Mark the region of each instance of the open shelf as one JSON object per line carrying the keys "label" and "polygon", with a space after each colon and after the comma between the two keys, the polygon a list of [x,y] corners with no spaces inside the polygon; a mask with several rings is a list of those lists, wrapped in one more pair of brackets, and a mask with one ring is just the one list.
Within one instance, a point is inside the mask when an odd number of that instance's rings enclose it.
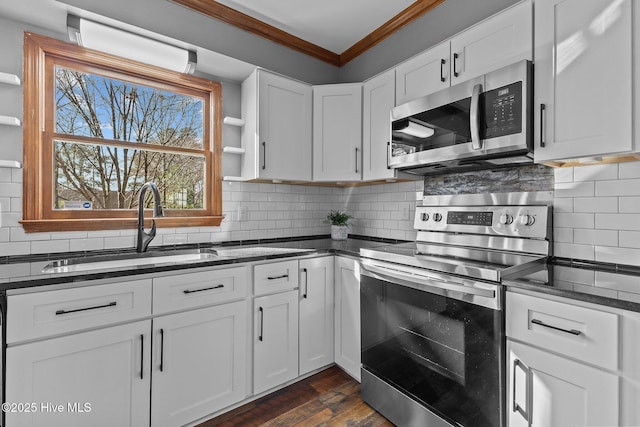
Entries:
{"label": "open shelf", "polygon": [[18,169],[22,168],[22,164],[20,162],[11,160],[0,160],[0,168],[13,168]]}
{"label": "open shelf", "polygon": [[19,119],[15,117],[5,116],[0,116],[0,125],[18,126],[22,125]]}
{"label": "open shelf", "polygon": [[246,181],[246,179],[242,177],[234,176],[224,176],[222,181],[239,182]]}
{"label": "open shelf", "polygon": [[19,86],[21,83],[20,79],[17,75],[0,72],[0,83],[8,84],[13,85]]}
{"label": "open shelf", "polygon": [[228,125],[242,127],[240,126],[244,126],[245,122],[243,119],[235,118],[227,116],[223,118],[223,123]]}
{"label": "open shelf", "polygon": [[225,146],[227,147],[223,147],[223,151],[224,153],[239,154],[243,154],[245,153],[245,149],[244,148]]}

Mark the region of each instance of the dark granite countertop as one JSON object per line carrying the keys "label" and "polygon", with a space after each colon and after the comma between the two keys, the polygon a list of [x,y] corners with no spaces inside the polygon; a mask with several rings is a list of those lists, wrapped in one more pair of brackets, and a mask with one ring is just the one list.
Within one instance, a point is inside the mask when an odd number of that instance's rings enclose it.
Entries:
{"label": "dark granite countertop", "polygon": [[[154,248],[149,251],[168,256],[176,251],[188,249],[209,249],[220,250],[221,256],[201,260],[185,262],[164,262],[159,264],[133,265],[119,268],[97,269],[86,271],[51,273],[42,270],[53,262],[65,259],[81,259],[89,262],[92,257],[127,256],[135,257],[136,253],[134,249],[23,256],[0,258],[0,292],[15,289],[130,276],[175,271],[187,269],[207,267],[299,256],[315,256],[327,253],[339,254],[358,257],[360,249],[392,244],[399,241],[356,236],[343,241],[335,241],[322,235],[304,238],[258,240],[238,242],[226,242],[221,244],[180,245],[168,247]],[[291,251],[281,250],[272,251],[260,250],[265,248],[291,249]],[[255,251],[233,251],[240,248],[255,248]]]}
{"label": "dark granite countertop", "polygon": [[561,258],[549,258],[546,262],[531,269],[503,278],[503,284],[508,288],[516,288],[588,302],[631,311],[640,312],[640,267],[579,261]]}

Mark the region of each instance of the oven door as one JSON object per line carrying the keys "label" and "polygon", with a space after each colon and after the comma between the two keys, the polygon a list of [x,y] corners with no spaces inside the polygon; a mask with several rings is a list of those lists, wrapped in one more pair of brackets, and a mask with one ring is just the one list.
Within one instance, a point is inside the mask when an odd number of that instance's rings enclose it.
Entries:
{"label": "oven door", "polygon": [[[505,348],[503,311],[501,311],[502,287],[496,284],[476,282],[456,277],[447,277],[431,271],[365,260],[362,264],[361,281],[361,305],[363,385],[362,392],[364,398],[369,392],[363,376],[370,374],[442,419],[454,425],[471,426],[504,426],[504,354]],[[387,402],[393,398],[389,396],[376,396],[372,401]],[[376,408],[393,421],[394,415]],[[405,413],[402,423],[407,421],[406,410],[399,409]],[[386,405],[402,409],[401,404]],[[421,425],[435,425],[428,422],[420,421]],[[408,424],[417,425],[413,418]]]}

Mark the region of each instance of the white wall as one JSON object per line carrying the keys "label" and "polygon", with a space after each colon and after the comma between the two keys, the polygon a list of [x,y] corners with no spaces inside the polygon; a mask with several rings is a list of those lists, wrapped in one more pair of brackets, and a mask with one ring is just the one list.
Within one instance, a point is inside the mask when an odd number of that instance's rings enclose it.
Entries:
{"label": "white wall", "polygon": [[626,163],[555,169],[554,227],[555,241],[555,255],[562,257],[640,266],[640,162]]}

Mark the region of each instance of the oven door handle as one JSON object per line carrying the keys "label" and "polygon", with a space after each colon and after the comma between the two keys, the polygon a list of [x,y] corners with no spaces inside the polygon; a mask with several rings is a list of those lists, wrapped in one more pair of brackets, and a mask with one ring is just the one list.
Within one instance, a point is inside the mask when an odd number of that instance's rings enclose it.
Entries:
{"label": "oven door handle", "polygon": [[475,296],[493,299],[497,299],[495,290],[487,289],[442,281],[424,274],[420,274],[421,270],[405,267],[401,270],[388,267],[368,261],[362,261],[363,270],[362,274],[370,277],[377,278],[387,281],[392,282],[400,280],[402,285],[407,285],[414,288],[442,295],[449,296],[453,293],[458,293],[464,295]]}

